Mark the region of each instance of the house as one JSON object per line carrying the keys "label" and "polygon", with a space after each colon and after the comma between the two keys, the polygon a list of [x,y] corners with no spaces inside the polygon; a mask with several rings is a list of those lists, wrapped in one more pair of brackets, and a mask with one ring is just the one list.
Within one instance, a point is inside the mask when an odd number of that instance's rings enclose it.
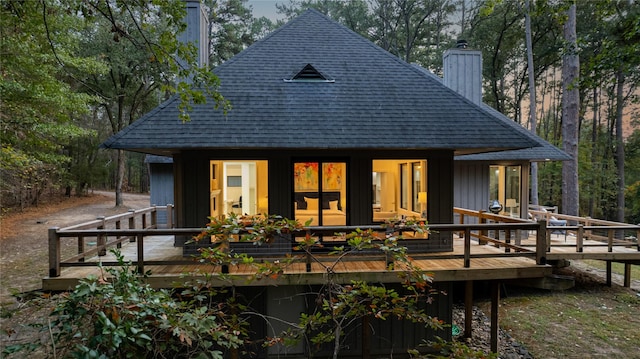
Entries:
{"label": "house", "polygon": [[[387,215],[425,215],[430,223],[452,223],[454,156],[543,146],[541,140],[525,131],[517,131],[510,121],[484,106],[479,106],[446,87],[438,80],[311,9],[214,70],[221,81],[220,91],[234,107],[226,113],[212,109],[211,104],[194,106],[189,123],[178,120],[178,97],[173,97],[104,143],[103,147],[173,157],[177,226],[199,226],[210,216],[229,212],[233,203],[243,196],[243,213],[270,212],[294,218],[296,209],[308,211],[304,198],[318,198],[325,209],[337,199],[340,212],[314,213],[319,224],[369,224]],[[302,220],[309,212],[298,214]]]}
{"label": "house", "polygon": [[[173,97],[103,143],[104,148],[121,149],[172,158],[177,227],[200,228],[210,216],[219,216],[231,212],[253,214],[262,213],[277,214],[319,226],[367,225],[397,216],[425,217],[430,223],[453,223],[455,158],[499,151],[512,151],[545,147],[545,142],[525,131],[516,129],[510,120],[452,90],[431,74],[396,57],[355,33],[314,10],[308,10],[212,71],[220,78],[220,92],[234,107],[227,112],[213,109],[211,104],[194,106],[188,122],[183,123],[178,116],[179,97]],[[268,313],[300,313],[306,303],[290,294],[304,289],[292,285],[264,288],[264,310]],[[426,334],[416,329],[402,332],[403,325],[392,327],[380,326],[378,332],[401,336],[375,348],[383,354],[399,342],[417,345]],[[420,249],[424,252],[447,252],[453,249],[451,233],[433,233]],[[441,318],[451,318],[451,298],[443,298],[435,309]],[[276,302],[272,298],[289,298],[285,308]],[[451,283],[438,283],[440,289],[451,291]],[[354,338],[353,355],[358,355],[358,338]],[[452,333],[438,333],[446,339]]]}

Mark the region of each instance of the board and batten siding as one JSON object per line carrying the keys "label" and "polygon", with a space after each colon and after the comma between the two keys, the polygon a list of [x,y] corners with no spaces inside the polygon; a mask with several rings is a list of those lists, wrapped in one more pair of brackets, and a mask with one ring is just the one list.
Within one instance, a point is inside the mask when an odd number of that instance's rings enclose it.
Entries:
{"label": "board and batten siding", "polygon": [[[454,206],[467,209],[476,210],[488,210],[489,202],[489,171],[490,165],[485,163],[459,161],[454,162]],[[477,222],[477,218],[469,218],[464,221],[466,222],[474,221]],[[459,215],[455,215],[454,223],[459,223]]]}
{"label": "board and batten siding", "polygon": [[[174,204],[174,192],[173,169],[173,163],[149,163],[150,177],[150,205],[165,206],[170,204]],[[166,225],[167,223],[167,211],[157,211],[157,222],[159,226]]]}

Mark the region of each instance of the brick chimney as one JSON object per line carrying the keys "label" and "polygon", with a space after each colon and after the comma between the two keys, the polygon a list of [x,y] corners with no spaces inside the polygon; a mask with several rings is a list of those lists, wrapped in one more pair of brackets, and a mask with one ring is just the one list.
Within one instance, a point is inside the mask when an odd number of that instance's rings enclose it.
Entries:
{"label": "brick chimney", "polygon": [[[186,10],[186,18],[185,16],[186,27],[185,31],[178,35],[178,40],[184,43],[193,43],[198,49],[198,57],[197,62],[200,67],[208,67],[209,63],[209,55],[208,51],[209,41],[208,37],[209,25],[208,17],[204,8],[199,0],[185,0]],[[185,66],[183,61],[183,66]]]}
{"label": "brick chimney", "polygon": [[472,50],[467,48],[467,42],[464,40],[458,40],[456,48],[447,50],[443,55],[443,70],[444,76],[443,83],[447,86],[480,106],[482,102],[482,53],[477,50]]}

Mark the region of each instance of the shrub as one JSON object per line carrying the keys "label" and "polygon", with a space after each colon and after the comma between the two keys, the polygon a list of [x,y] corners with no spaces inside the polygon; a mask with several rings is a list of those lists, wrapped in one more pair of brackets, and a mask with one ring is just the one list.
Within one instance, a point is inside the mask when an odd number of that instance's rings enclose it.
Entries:
{"label": "shrub", "polygon": [[56,356],[86,358],[222,358],[222,350],[242,345],[241,333],[226,326],[224,313],[220,310],[211,308],[203,297],[192,297],[188,300],[175,300],[170,291],[154,289],[144,283],[144,278],[137,275],[134,268],[123,263],[122,256],[115,251],[121,266],[116,269],[102,269],[113,276],[108,281],[105,275],[99,278],[93,277],[81,281],[79,285],[62,300],[53,313],[56,318],[52,325],[54,336],[54,352]]}

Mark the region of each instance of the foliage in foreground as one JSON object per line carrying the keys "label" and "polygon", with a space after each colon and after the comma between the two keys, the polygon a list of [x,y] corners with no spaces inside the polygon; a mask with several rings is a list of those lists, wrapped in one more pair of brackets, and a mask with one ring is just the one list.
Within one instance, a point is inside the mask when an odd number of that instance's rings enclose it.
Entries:
{"label": "foliage in foreground", "polygon": [[129,358],[159,357],[176,358],[222,358],[221,351],[215,348],[238,347],[241,343],[240,337],[225,326],[226,315],[218,308],[201,302],[189,300],[175,300],[170,291],[153,289],[138,276],[135,271],[122,263],[122,257],[116,253],[123,266],[119,269],[104,269],[113,276],[113,281],[107,281],[105,277],[84,279],[62,302],[52,313],[56,318],[52,325],[52,330],[55,334],[54,349],[65,356],[89,358],[104,358],[108,357]]}
{"label": "foliage in foreground", "polygon": [[[331,261],[314,259],[326,269],[326,282],[313,292],[303,294],[315,297],[315,306],[300,315],[297,322],[286,323],[287,329],[266,338],[255,338],[250,322],[257,317],[268,324],[287,320],[269,317],[252,308],[231,282],[232,274],[215,273],[181,291],[153,290],[123,258],[119,252],[113,251],[121,265],[117,268],[104,268],[101,276],[84,279],[72,292],[65,294],[53,313],[54,319],[47,330],[51,335],[51,350],[54,357],[100,358],[199,358],[246,357],[271,346],[288,347],[304,342],[310,356],[328,348],[335,359],[344,347],[343,338],[365,317],[375,320],[400,319],[436,329],[446,328],[442,321],[427,314],[425,309],[432,300],[431,276],[414,266],[404,247],[399,245],[401,228],[421,233],[429,232],[424,223],[412,221],[388,222],[388,231],[380,237],[375,231],[359,229],[349,234],[337,233],[347,244],[331,249]],[[251,241],[258,245],[268,245],[276,236],[305,229],[297,222],[278,217],[230,217],[212,221],[202,237],[213,236],[213,246],[202,251],[200,260],[218,266],[248,266],[254,269],[254,280],[277,277],[297,259],[292,256],[279,261],[258,263],[250,257],[229,251],[229,241]],[[336,280],[336,265],[351,255],[368,250],[383,251],[390,259],[388,268],[400,276],[401,288],[356,281],[342,283]],[[485,354],[473,352],[461,344],[440,343],[430,348],[441,351],[441,355],[424,356],[421,350],[411,350],[408,354],[415,358],[433,357],[484,358]],[[308,235],[297,245],[303,256],[317,256],[311,251],[322,246],[318,239]],[[231,283],[226,287],[211,284],[213,278]],[[20,348],[25,351],[36,349],[32,342]]]}

